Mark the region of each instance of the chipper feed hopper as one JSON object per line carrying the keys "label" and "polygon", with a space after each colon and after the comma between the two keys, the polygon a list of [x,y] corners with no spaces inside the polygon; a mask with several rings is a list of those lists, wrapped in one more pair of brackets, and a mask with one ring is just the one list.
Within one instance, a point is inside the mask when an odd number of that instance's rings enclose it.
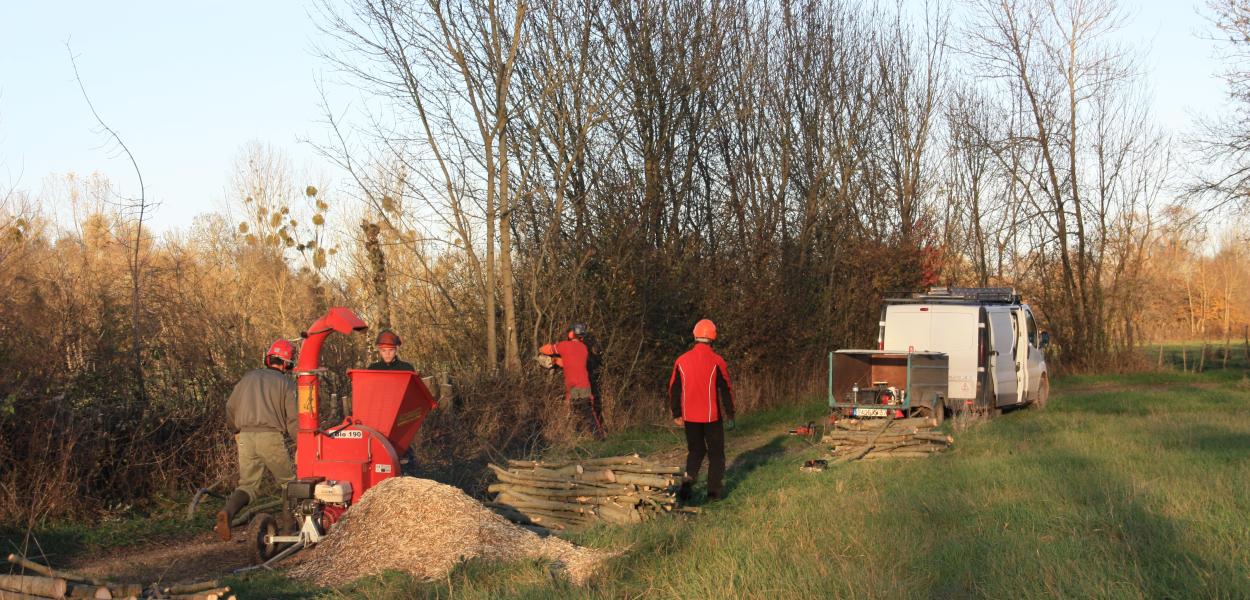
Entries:
{"label": "chipper feed hopper", "polygon": [[416,372],[356,369],[347,371],[352,387],[352,413],[336,426],[322,429],[319,424],[319,374],[325,371],[319,364],[322,345],[326,337],[335,332],[346,335],[367,329],[367,325],[347,308],[335,307],[305,331],[296,366],[299,430],[296,442],[297,478],[286,486],[284,519],[262,513],[251,520],[248,537],[256,563],[273,562],[319,541],[342,515],[372,486],[400,473],[400,456],[405,453],[428,413],[436,404],[420,376]]}

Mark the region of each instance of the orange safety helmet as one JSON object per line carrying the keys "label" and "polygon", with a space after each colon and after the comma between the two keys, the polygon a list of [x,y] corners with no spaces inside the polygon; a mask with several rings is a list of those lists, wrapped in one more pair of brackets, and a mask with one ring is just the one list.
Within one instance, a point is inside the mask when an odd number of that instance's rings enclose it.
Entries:
{"label": "orange safety helmet", "polygon": [[379,347],[389,346],[392,347],[398,347],[402,344],[400,337],[392,331],[388,330],[381,331],[376,340],[375,345]]}
{"label": "orange safety helmet", "polygon": [[275,357],[281,360],[288,366],[294,362],[294,356],[295,352],[294,347],[291,342],[285,339],[279,339],[272,343],[265,355],[264,361],[267,366],[270,363],[269,358]]}
{"label": "orange safety helmet", "polygon": [[696,340],[701,340],[714,341],[717,337],[717,331],[715,323],[709,319],[702,319],[695,324],[693,331],[693,335]]}

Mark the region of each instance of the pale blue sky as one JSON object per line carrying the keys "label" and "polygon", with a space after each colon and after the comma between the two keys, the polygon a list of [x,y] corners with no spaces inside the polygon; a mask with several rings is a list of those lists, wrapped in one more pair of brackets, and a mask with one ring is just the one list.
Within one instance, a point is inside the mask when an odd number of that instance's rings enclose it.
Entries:
{"label": "pale blue sky", "polygon": [[[14,185],[37,195],[48,175],[104,172],[125,193],[137,190],[129,164],[108,152],[75,83],[65,44],[69,40],[79,58],[79,67],[98,111],[132,148],[147,180],[149,197],[162,202],[154,221],[157,229],[185,228],[197,214],[219,210],[234,158],[246,142],[255,139],[285,151],[298,169],[323,173],[335,181],[340,176],[299,139],[324,139],[315,81],[325,75],[337,105],[358,100],[350,91],[332,86],[335,77],[313,51],[319,34],[309,14],[311,3],[294,0],[179,2],[147,0],[71,2],[0,0],[0,190]],[[1197,37],[1208,28],[1198,13],[1199,2],[1158,0],[1123,4],[1134,16],[1123,36],[1136,43],[1151,42],[1145,64],[1159,122],[1174,131],[1187,128],[1189,113],[1217,111],[1225,96],[1210,43]]]}

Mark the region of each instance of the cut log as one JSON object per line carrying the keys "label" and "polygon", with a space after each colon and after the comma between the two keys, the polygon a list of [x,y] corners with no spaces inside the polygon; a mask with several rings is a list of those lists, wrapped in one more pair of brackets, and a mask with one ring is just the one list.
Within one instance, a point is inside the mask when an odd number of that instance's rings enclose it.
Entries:
{"label": "cut log", "polygon": [[575,478],[579,481],[613,483],[617,483],[618,479],[616,475],[612,470],[606,469],[595,469],[597,470],[583,472]]}
{"label": "cut log", "polygon": [[[556,469],[543,468],[541,467],[527,470],[515,469],[510,472],[525,477],[530,476],[541,479],[555,480],[574,479],[583,469],[577,465],[573,465],[573,467],[568,468]],[[570,468],[577,468],[575,471],[569,471]]]}
{"label": "cut log", "polygon": [[638,511],[632,508],[612,505],[602,505],[597,508],[597,514],[605,521],[616,524],[631,524],[640,523],[642,519]]}
{"label": "cut log", "polygon": [[57,598],[62,597],[66,594],[68,584],[66,580],[57,577],[22,575],[0,575],[0,589],[32,595]]}
{"label": "cut log", "polygon": [[684,472],[684,468],[673,466],[631,465],[615,465],[612,470],[616,472],[622,472],[644,474],[667,475],[676,475]]}
{"label": "cut log", "polygon": [[111,600],[112,595],[107,586],[98,586],[90,584],[80,583],[69,583],[68,589],[66,595],[67,598],[74,598],[98,600]]}
{"label": "cut log", "polygon": [[496,501],[521,509],[528,508],[539,508],[553,510],[559,510],[582,514],[593,514],[593,508],[574,503],[545,500],[514,492],[508,492],[499,495]]}
{"label": "cut log", "polygon": [[493,470],[500,481],[508,483],[514,483],[534,487],[557,489],[573,489],[579,486],[581,482],[570,480],[551,481],[512,473],[497,466],[492,464],[487,467]]}
{"label": "cut log", "polygon": [[622,472],[616,474],[617,482],[621,483],[659,488],[667,488],[676,485],[675,481],[672,477]]}
{"label": "cut log", "polygon": [[511,491],[516,491],[530,496],[556,498],[569,497],[592,496],[608,497],[634,494],[633,489],[625,488],[611,489],[592,487],[586,487],[574,489],[559,489],[537,488],[519,484],[507,483],[498,483],[488,486],[488,492],[499,493]]}
{"label": "cut log", "polygon": [[6,590],[0,590],[0,600],[52,600],[53,597],[34,595],[25,593]]}
{"label": "cut log", "polygon": [[584,467],[592,467],[596,466],[603,467],[610,467],[614,465],[641,465],[647,463],[637,453],[632,455],[591,459],[587,459],[579,461]]}
{"label": "cut log", "polygon": [[176,594],[168,597],[172,600],[218,600],[225,597],[229,591],[229,587],[218,587],[185,594]]}
{"label": "cut log", "polygon": [[[204,591],[217,589],[221,587],[218,580],[203,581],[205,582],[175,585],[164,588],[164,593],[169,594],[191,594]],[[228,591],[229,588],[223,588]]]}
{"label": "cut log", "polygon": [[105,581],[97,578],[66,571],[55,570],[49,567],[25,558],[15,554],[9,554],[7,560],[10,562],[21,566],[25,569],[50,577],[65,579],[71,581],[90,583],[94,585],[106,585]]}

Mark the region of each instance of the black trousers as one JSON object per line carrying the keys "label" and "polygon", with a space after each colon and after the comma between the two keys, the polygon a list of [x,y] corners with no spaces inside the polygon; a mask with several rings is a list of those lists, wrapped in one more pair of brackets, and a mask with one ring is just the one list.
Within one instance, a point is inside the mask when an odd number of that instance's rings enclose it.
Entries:
{"label": "black trousers", "polygon": [[606,432],[602,422],[597,398],[592,397],[587,398],[575,398],[570,400],[572,410],[577,428],[591,433],[595,439],[601,440],[606,438]]}
{"label": "black trousers", "polygon": [[697,480],[704,458],[709,461],[707,488],[707,493],[718,495],[722,492],[722,485],[725,468],[724,433],[723,422],[719,420],[711,423],[699,423],[685,422],[685,432],[688,448],[686,472],[691,481]]}

